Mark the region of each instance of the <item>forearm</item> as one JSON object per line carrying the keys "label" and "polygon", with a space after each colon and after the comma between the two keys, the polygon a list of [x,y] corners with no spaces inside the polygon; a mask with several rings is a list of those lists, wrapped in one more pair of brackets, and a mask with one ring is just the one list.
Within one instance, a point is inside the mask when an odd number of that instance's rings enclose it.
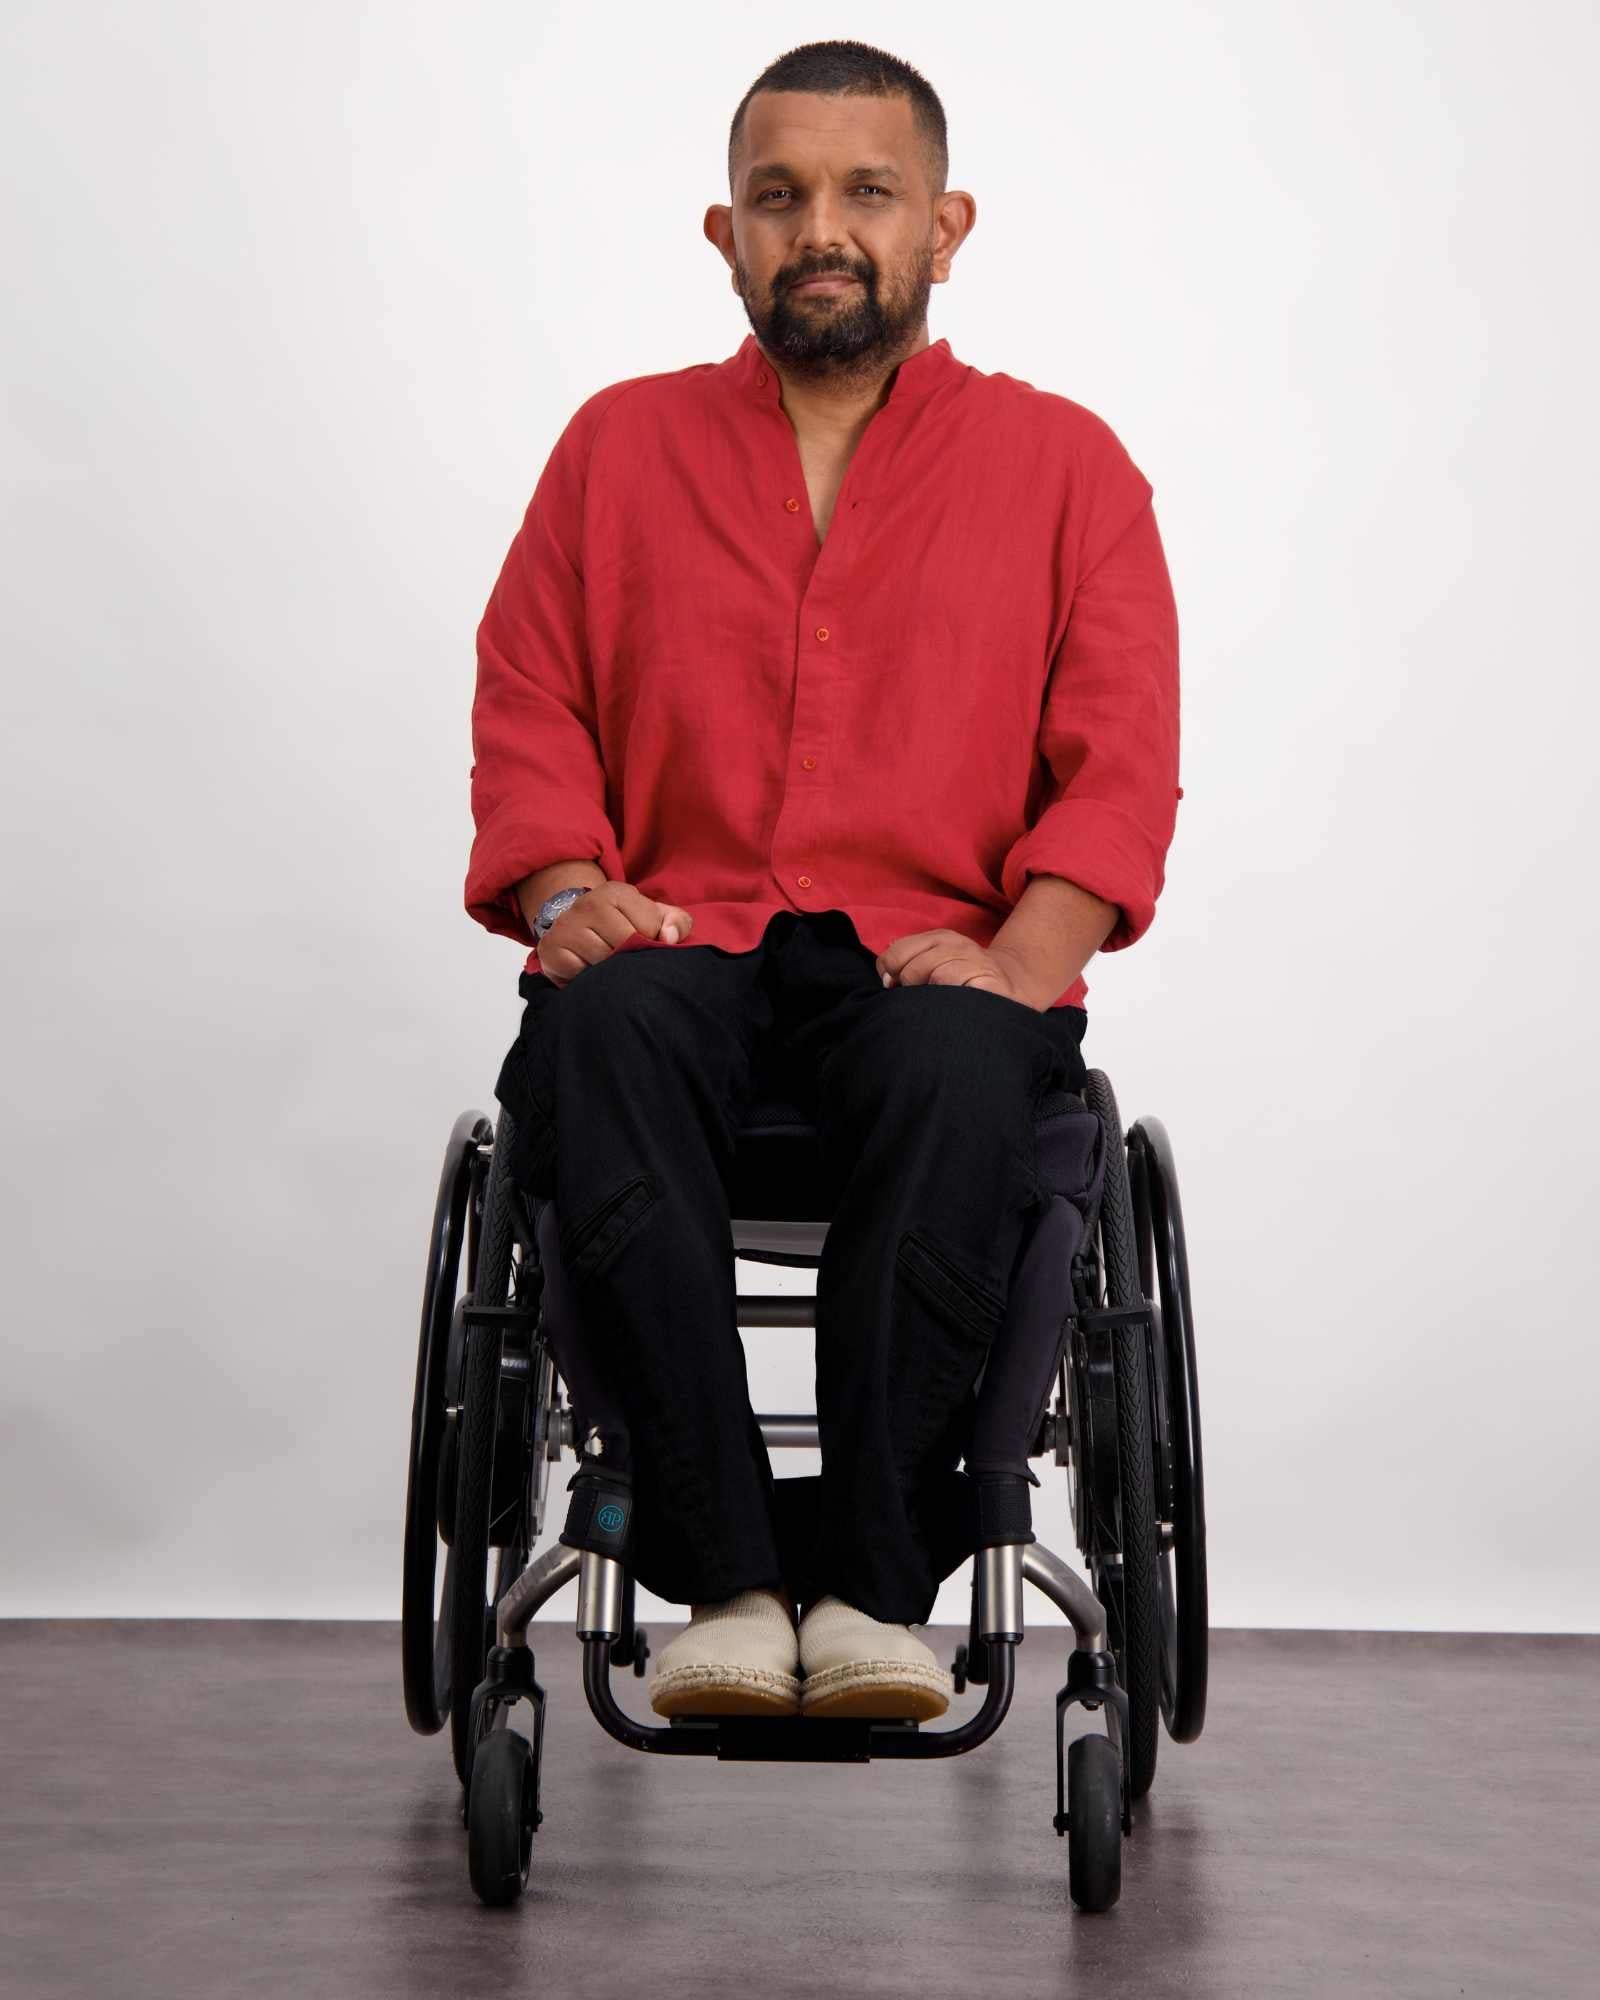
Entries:
{"label": "forearm", "polygon": [[1038,873],[1029,878],[1010,915],[990,943],[989,951],[1008,962],[1027,1002],[1042,1011],[1050,1006],[1075,980],[1115,927],[1119,908],[1062,877]]}
{"label": "forearm", "polygon": [[540,906],[547,898],[563,888],[579,886],[596,887],[607,879],[602,869],[590,859],[555,863],[527,877],[515,887],[515,894],[531,932]]}

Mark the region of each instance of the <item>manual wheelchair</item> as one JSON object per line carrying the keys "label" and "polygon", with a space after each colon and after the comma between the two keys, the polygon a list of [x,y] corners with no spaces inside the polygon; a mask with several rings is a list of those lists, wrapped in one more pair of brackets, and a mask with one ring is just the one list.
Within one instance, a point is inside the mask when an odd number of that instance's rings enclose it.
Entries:
{"label": "manual wheelchair", "polygon": [[[528,1637],[534,1612],[575,1577],[584,1697],[603,1730],[635,1750],[742,1760],[850,1762],[963,1754],[993,1736],[1010,1707],[1026,1580],[1064,1611],[1076,1638],[1056,1704],[1056,1833],[1067,1837],[1070,1898],[1083,1910],[1106,1910],[1121,1894],[1121,1841],[1154,1777],[1160,1725],[1179,1743],[1199,1736],[1205,1715],[1209,1629],[1200,1423],[1186,1250],[1172,1146],[1159,1119],[1142,1117],[1124,1135],[1109,1079],[1092,1068],[1082,1092],[1052,1091],[1037,1108],[1038,1175],[1049,1192],[1014,1262],[1006,1311],[974,1391],[966,1454],[973,1565],[969,1632],[951,1664],[958,1695],[981,1686],[982,1701],[955,1725],[826,1717],[678,1716],[649,1727],[623,1710],[610,1683],[613,1667],[643,1677],[650,1644],[636,1621],[625,1425],[581,1337],[553,1202],[532,1197],[511,1175],[513,1114],[462,1113],[449,1137],[430,1236],[412,1414],[404,1545],[402,1645],[406,1717],[422,1735],[449,1728],[475,1893],[488,1905],[512,1903],[526,1887],[538,1825],[545,1700]],[[794,1104],[768,1096],[753,1104],[738,1136],[729,1201],[736,1255],[773,1266],[817,1266],[829,1219],[817,1211],[817,1134]],[[1067,1469],[1072,1523],[1089,1582],[1036,1540],[1031,1525],[1029,1460],[1044,1457]],[[812,1296],[740,1294],[739,1327],[815,1327]],[[551,1470],[568,1448],[577,1460],[562,1534],[536,1561]],[[816,1417],[804,1414],[760,1417],[770,1447],[816,1445]],[[1067,1708],[1104,1709],[1106,1729],[1065,1741]],[[517,1701],[531,1705],[530,1736],[506,1726]]]}

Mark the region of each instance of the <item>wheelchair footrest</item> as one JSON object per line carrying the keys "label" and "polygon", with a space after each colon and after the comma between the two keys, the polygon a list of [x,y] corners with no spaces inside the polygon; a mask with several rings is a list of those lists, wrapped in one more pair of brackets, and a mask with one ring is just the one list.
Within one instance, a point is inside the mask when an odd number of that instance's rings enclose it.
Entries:
{"label": "wheelchair footrest", "polygon": [[916,1733],[919,1724],[912,1720],[901,1722],[848,1718],[727,1716],[711,1717],[676,1717],[669,1719],[673,1731],[699,1732],[715,1739],[718,1761],[869,1762],[886,1733]]}

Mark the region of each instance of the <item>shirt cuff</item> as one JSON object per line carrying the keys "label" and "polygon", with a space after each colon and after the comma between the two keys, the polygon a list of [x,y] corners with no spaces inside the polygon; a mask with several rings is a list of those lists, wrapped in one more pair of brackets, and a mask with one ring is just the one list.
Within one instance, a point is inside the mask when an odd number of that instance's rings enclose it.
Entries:
{"label": "shirt cuff", "polygon": [[1007,854],[1002,871],[1002,894],[1014,908],[1032,874],[1056,874],[1118,908],[1117,921],[1099,951],[1106,952],[1128,948],[1150,927],[1164,879],[1164,858],[1141,824],[1122,808],[1100,800],[1064,798],[1053,803]]}

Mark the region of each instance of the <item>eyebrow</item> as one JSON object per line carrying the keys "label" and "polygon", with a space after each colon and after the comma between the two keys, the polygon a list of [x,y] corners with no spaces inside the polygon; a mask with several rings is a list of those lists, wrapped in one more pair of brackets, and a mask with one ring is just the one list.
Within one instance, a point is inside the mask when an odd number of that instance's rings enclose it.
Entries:
{"label": "eyebrow", "polygon": [[[747,175],[747,184],[752,185],[763,182],[798,180],[802,175],[787,163],[779,161],[758,164],[750,169]],[[904,178],[894,167],[886,164],[855,165],[846,171],[845,179],[852,180],[863,177],[881,181],[888,180],[899,182]]]}

